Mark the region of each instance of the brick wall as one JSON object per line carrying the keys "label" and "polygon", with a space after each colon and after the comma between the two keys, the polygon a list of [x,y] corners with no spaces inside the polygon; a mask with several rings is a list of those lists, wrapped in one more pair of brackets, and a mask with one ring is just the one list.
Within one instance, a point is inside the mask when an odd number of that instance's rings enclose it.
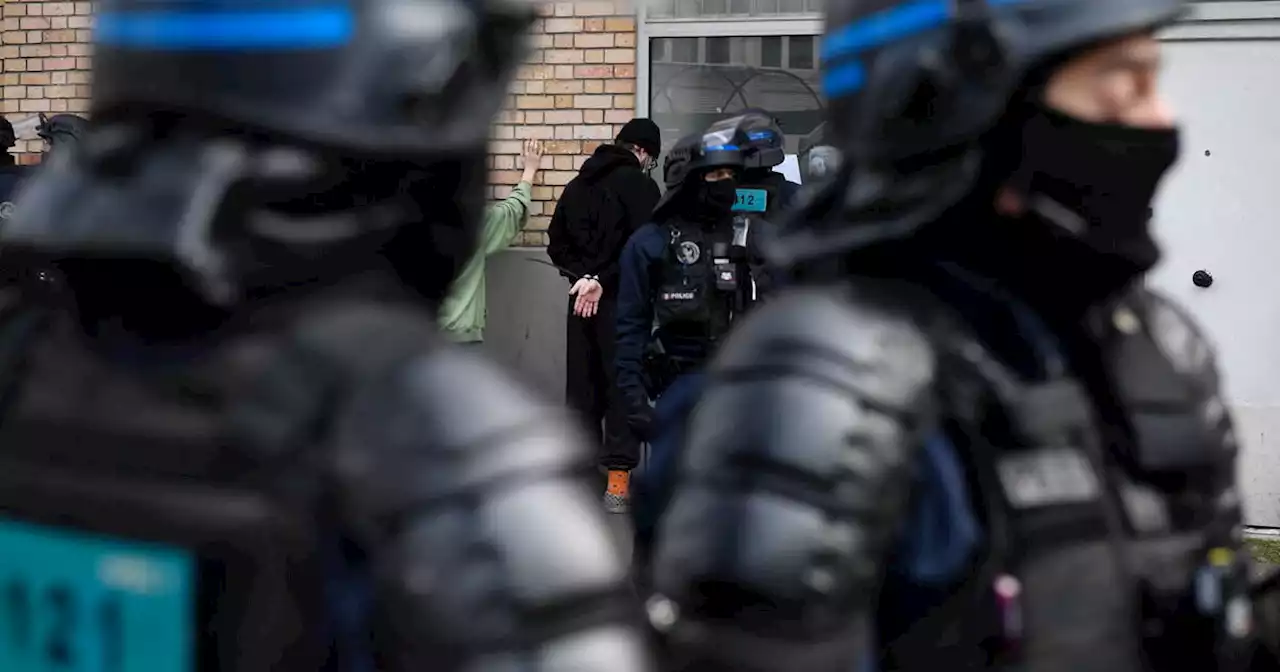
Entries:
{"label": "brick wall", "polygon": [[[629,0],[587,0],[544,5],[533,35],[533,52],[513,85],[506,110],[499,116],[493,130],[490,198],[504,198],[520,175],[518,155],[524,138],[543,139],[547,151],[536,187],[529,223],[518,244],[545,245],[545,231],[556,200],[579,167],[600,143],[610,141],[635,112],[636,30],[634,10]],[[14,122],[36,113],[84,112],[88,106],[90,2],[39,0],[0,0],[0,84],[3,88],[2,114]],[[27,141],[18,147],[23,162],[38,161],[39,141]]]}
{"label": "brick wall", "polygon": [[[63,112],[82,113],[88,109],[89,59],[90,54],[89,37],[91,3],[39,0],[0,0],[0,90],[3,94],[0,111],[13,122],[41,112],[49,114]],[[38,161],[39,141],[19,142],[20,162]]]}
{"label": "brick wall", "polygon": [[635,112],[636,25],[634,11],[626,0],[605,0],[548,4],[534,29],[532,54],[527,65],[521,68],[506,109],[496,121],[491,146],[491,197],[503,198],[519,177],[518,155],[524,138],[542,139],[546,148],[529,222],[519,244],[535,246],[546,244],[545,232],[556,200],[583,162],[601,143],[610,141]]}

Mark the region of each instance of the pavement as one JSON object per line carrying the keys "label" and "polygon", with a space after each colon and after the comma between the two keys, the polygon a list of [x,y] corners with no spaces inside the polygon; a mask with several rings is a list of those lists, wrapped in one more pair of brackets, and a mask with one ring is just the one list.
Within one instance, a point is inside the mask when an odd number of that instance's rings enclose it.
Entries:
{"label": "pavement", "polygon": [[614,536],[617,544],[622,553],[624,558],[630,559],[632,554],[633,533],[629,515],[621,514],[609,514],[608,519],[610,529]]}

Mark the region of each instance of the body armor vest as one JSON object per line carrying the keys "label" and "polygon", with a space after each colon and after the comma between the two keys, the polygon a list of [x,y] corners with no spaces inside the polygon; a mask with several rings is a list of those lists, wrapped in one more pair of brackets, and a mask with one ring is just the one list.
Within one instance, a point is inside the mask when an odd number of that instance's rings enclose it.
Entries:
{"label": "body armor vest", "polygon": [[338,406],[365,375],[378,375],[422,352],[436,337],[431,322],[408,311],[347,307],[291,318],[269,330],[235,337],[172,370],[119,366],[91,350],[70,319],[39,327],[31,314],[10,315],[0,326],[0,366],[8,383],[0,418],[0,588],[10,609],[0,610],[1,636],[18,638],[0,647],[0,669],[31,671],[71,669],[207,672],[251,670],[310,671],[348,665],[340,626],[332,620],[335,565],[343,563],[323,487],[325,438]]}
{"label": "body armor vest", "polygon": [[676,221],[666,225],[670,237],[660,268],[654,311],[656,322],[664,332],[682,338],[694,339],[712,343],[718,341],[727,333],[732,317],[733,296],[749,278],[740,278],[729,256],[731,233],[706,230],[695,224],[680,226],[683,222]]}
{"label": "body armor vest", "polygon": [[[1233,483],[1235,440],[1212,373],[1212,356],[1184,316],[1156,296],[1139,292],[1111,310],[1096,351],[1066,359],[1058,344],[1033,336],[1048,330],[1030,325],[1014,306],[995,330],[1030,341],[1030,352],[1017,353],[974,335],[940,345],[947,434],[968,465],[968,476],[986,535],[983,553],[948,603],[888,643],[886,669],[932,671],[942,654],[955,669],[1032,669],[1037,671],[1237,670],[1248,650],[1251,618],[1244,558],[1237,556],[1240,519]],[[951,305],[972,306],[973,298],[952,298]]]}

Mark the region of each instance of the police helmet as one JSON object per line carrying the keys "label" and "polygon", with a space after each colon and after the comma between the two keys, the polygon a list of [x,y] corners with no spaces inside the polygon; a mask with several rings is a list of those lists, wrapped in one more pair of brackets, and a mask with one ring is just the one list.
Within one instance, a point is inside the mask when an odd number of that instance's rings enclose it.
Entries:
{"label": "police helmet", "polygon": [[[982,161],[981,137],[996,127],[1030,75],[1095,43],[1172,23],[1183,10],[1186,0],[869,0],[827,3],[826,29],[821,52],[823,89],[828,101],[828,129],[832,144],[844,154],[847,193],[812,200],[807,222],[824,219],[818,207],[839,207],[851,212],[874,210],[880,222],[888,215],[894,226],[881,228],[881,234],[901,235],[934,218],[961,199],[974,187]],[[843,227],[838,235],[859,240],[875,234]],[[833,251],[833,241],[829,238],[809,245],[810,251]],[[806,254],[792,250],[792,258]]]}
{"label": "police helmet", "polygon": [[743,148],[747,146],[748,138],[741,124],[741,116],[715,123],[704,132],[683,137],[669,150],[665,159],[663,172],[666,191],[655,208],[655,215],[669,212],[669,206],[676,201],[689,184],[701,179],[707,172],[719,168],[730,168],[740,172],[744,167]]}
{"label": "police helmet", "polygon": [[19,203],[17,215],[0,239],[11,248],[58,260],[139,258],[168,264],[207,298],[224,304],[242,295],[248,274],[297,262],[330,269],[356,253],[386,261],[412,287],[437,300],[474,248],[483,202],[489,125],[504,101],[511,77],[525,54],[525,32],[537,15],[529,0],[297,0],[286,3],[191,3],[186,0],[102,0],[95,9],[92,110],[95,123],[80,152],[49,161]]}
{"label": "police helmet", "polygon": [[751,109],[738,116],[741,120],[740,125],[747,136],[747,145],[743,152],[746,169],[772,168],[783,163],[785,159],[784,135],[775,117],[763,110]]}
{"label": "police helmet", "polygon": [[823,88],[828,99],[832,138],[852,161],[880,163],[906,160],[967,143],[995,125],[1025,78],[1037,68],[1098,42],[1170,23],[1181,14],[1186,0],[879,0],[863,2],[829,2],[826,27],[822,48]]}

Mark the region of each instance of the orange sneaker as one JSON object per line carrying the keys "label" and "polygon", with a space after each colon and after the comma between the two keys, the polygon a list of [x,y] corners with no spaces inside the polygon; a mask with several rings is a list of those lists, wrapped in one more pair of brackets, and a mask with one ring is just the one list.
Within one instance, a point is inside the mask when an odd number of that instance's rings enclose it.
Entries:
{"label": "orange sneaker", "polygon": [[606,491],[604,495],[604,508],[610,513],[620,514],[629,512],[629,492],[630,472],[626,470],[609,470]]}

